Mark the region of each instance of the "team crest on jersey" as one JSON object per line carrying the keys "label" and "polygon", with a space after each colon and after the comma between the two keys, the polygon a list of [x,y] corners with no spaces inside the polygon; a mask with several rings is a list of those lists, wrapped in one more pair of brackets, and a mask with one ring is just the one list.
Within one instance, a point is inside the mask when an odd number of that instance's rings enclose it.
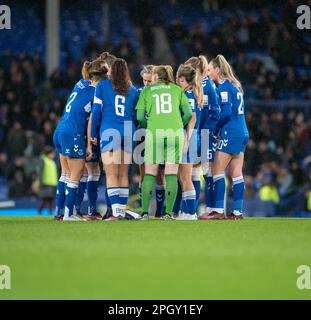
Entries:
{"label": "team crest on jersey", "polygon": [[228,102],[228,92],[223,92],[219,93],[221,94],[221,101],[224,103]]}

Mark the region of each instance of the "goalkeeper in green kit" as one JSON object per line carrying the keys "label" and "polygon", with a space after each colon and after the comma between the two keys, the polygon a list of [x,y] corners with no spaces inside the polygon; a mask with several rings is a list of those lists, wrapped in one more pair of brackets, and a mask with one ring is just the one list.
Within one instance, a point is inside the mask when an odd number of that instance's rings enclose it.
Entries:
{"label": "goalkeeper in green kit", "polygon": [[171,66],[155,66],[152,71],[152,84],[144,89],[141,94],[137,106],[137,118],[143,128],[146,128],[145,151],[145,174],[142,185],[142,219],[148,218],[148,211],[154,188],[159,164],[165,164],[165,191],[166,211],[162,219],[168,220],[172,219],[173,208],[177,193],[178,187],[178,183],[177,176],[179,164],[182,158],[182,153],[187,152],[184,142],[184,133],[183,128],[190,120],[192,116],[192,111],[188,99],[181,88],[174,83],[173,70]]}

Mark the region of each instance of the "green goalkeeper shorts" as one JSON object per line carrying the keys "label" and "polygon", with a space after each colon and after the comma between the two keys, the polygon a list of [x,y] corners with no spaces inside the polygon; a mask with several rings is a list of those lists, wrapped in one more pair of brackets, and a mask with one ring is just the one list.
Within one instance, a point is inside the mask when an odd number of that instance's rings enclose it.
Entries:
{"label": "green goalkeeper shorts", "polygon": [[147,164],[177,163],[181,163],[182,159],[182,153],[184,141],[184,134],[183,129],[175,130],[169,129],[165,130],[157,129],[156,131],[152,131],[147,129],[146,131],[145,150],[145,155],[144,159]]}

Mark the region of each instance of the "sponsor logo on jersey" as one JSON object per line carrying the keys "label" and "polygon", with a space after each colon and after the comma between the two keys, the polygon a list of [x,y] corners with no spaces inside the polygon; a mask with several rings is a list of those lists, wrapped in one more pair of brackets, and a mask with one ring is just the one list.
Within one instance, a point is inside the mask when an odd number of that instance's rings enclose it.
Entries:
{"label": "sponsor logo on jersey", "polygon": [[221,97],[221,101],[224,103],[228,102],[228,92],[220,92]]}

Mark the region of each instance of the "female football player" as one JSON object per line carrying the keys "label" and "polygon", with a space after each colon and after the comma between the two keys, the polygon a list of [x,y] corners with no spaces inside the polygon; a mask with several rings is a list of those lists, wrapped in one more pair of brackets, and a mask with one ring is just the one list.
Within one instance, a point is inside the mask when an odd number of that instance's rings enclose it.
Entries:
{"label": "female football player", "polygon": [[229,216],[230,219],[239,219],[243,218],[242,212],[244,191],[244,182],[242,170],[244,159],[244,153],[248,142],[249,136],[245,120],[244,107],[243,90],[241,84],[235,75],[230,65],[223,55],[217,55],[209,64],[209,77],[216,83],[219,96],[220,107],[221,107],[220,119],[213,132],[220,135],[220,139],[215,157],[213,168],[214,195],[215,199],[213,210],[207,217],[202,217],[202,219],[224,219],[225,174],[226,167],[229,167],[229,173],[233,181],[234,210]]}
{"label": "female football player", "polygon": [[154,188],[158,168],[160,163],[165,163],[165,174],[166,188],[165,193],[166,207],[166,211],[162,219],[171,220],[178,187],[177,178],[178,169],[181,158],[184,139],[183,128],[191,119],[192,114],[188,99],[181,88],[174,83],[173,70],[171,66],[155,66],[152,71],[152,84],[143,90],[139,98],[137,106],[137,118],[143,128],[147,128],[146,132],[145,155],[145,174],[142,186],[142,219],[148,218],[148,211]]}
{"label": "female football player", "polygon": [[77,83],[67,101],[62,119],[57,128],[57,136],[55,140],[57,150],[61,148],[61,153],[63,157],[63,165],[65,172],[70,172],[67,179],[65,203],[64,221],[84,221],[80,217],[73,215],[73,211],[80,179],[84,170],[85,160],[89,158],[86,152],[86,146],[85,137],[87,133],[88,119],[94,95],[95,86],[98,81],[106,77],[107,72],[107,68],[101,66],[100,61],[84,62],[83,70],[88,73],[90,82],[83,80]]}
{"label": "female football player", "polygon": [[[203,148],[204,154],[201,154],[201,159],[203,172],[205,183],[205,200],[207,213],[210,213],[213,206],[213,187],[212,168],[215,156],[217,142],[213,133],[215,127],[219,119],[219,108],[215,84],[208,77],[208,62],[205,56],[201,55],[197,57],[192,57],[185,62],[185,64],[189,64],[197,70],[198,74],[202,81],[204,96],[204,100],[200,125],[200,132],[204,130],[209,130],[208,139],[209,144],[208,147],[208,152],[205,152],[205,148]],[[193,181],[197,194],[197,205],[198,205],[200,193],[199,194],[200,186],[200,170],[199,165],[195,165],[193,171]],[[203,133],[200,140],[203,138]]]}
{"label": "female football player", "polygon": [[124,59],[116,59],[112,65],[111,72],[109,80],[100,81],[96,87],[92,112],[91,142],[97,146],[99,142],[97,136],[98,127],[100,126],[100,142],[102,161],[105,169],[107,190],[112,209],[112,216],[106,219],[107,221],[120,220],[125,216],[125,208],[128,201],[129,191],[128,167],[131,162],[132,152],[133,123],[135,112],[135,108],[138,98],[138,94],[136,88],[132,85],[127,64]]}
{"label": "female football player", "polygon": [[182,191],[181,213],[177,218],[177,220],[197,220],[196,209],[196,192],[192,180],[192,174],[193,164],[197,162],[198,151],[197,147],[201,148],[198,142],[200,137],[198,132],[200,124],[201,113],[201,109],[203,106],[203,90],[201,80],[197,75],[196,70],[188,64],[189,65],[181,65],[177,72],[177,82],[185,92],[186,96],[188,97],[192,110],[192,118],[186,126],[186,134],[183,153],[183,161],[179,167],[179,179]]}

